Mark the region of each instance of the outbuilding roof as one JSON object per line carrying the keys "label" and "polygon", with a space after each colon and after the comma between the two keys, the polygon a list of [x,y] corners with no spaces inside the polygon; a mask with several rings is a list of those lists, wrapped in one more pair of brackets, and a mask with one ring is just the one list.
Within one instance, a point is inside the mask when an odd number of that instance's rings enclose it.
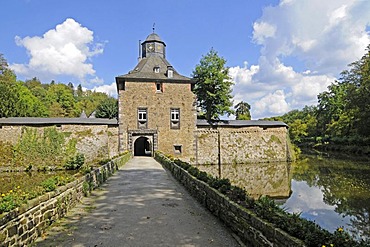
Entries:
{"label": "outbuilding roof", "polygon": [[[288,128],[288,126],[286,123],[279,121],[275,121],[255,120],[220,120],[213,123],[212,124],[213,126],[228,127],[249,127],[253,126],[264,127],[284,127]],[[212,126],[204,119],[197,119],[197,127],[207,127]]]}
{"label": "outbuilding roof", "polygon": [[95,118],[50,118],[28,117],[11,117],[9,118],[0,118],[0,126],[7,125],[59,125],[63,124],[65,125],[70,124],[93,125],[118,125],[118,123],[117,119]]}

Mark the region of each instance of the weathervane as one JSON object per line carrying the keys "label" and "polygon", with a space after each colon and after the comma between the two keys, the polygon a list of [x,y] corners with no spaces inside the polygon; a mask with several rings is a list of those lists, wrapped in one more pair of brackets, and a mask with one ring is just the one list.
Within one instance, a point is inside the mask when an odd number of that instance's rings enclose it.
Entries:
{"label": "weathervane", "polygon": [[153,28],[153,33],[155,33],[155,23],[153,23],[153,27],[152,30]]}

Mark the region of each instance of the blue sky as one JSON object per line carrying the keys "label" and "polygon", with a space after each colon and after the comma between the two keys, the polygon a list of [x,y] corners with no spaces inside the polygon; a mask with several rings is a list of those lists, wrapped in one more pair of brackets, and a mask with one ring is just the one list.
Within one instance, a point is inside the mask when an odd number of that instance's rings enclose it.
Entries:
{"label": "blue sky", "polygon": [[53,80],[66,83],[71,82],[76,86],[81,83],[84,87],[115,94],[114,78],[134,68],[137,62],[139,40],[144,40],[151,33],[154,22],[156,32],[167,45],[167,58],[177,71],[186,76],[191,76],[191,72],[199,61],[212,47],[227,60],[231,75],[235,83],[233,90],[234,104],[242,100],[252,104],[252,119],[269,116],[280,115],[292,109],[299,109],[306,105],[317,104],[317,94],[325,90],[329,85],[349,63],[359,59],[364,54],[366,46],[370,43],[370,0],[235,0],[231,1],[159,0],[155,1],[71,0],[60,1],[52,0],[0,0],[2,8],[0,36],[0,51],[21,80],[37,77],[46,84]]}

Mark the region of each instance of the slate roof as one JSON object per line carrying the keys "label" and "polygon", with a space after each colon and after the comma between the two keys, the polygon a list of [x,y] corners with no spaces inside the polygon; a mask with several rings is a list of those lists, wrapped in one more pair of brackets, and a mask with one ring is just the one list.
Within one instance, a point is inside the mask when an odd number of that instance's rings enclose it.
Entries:
{"label": "slate roof", "polygon": [[5,125],[52,125],[65,124],[63,125],[70,124],[93,125],[118,125],[118,123],[117,119],[94,118],[49,118],[27,117],[11,117],[9,118],[0,118],[0,126]]}
{"label": "slate roof", "polygon": [[[288,126],[286,123],[279,121],[274,121],[254,120],[220,120],[218,121],[213,123],[213,125],[223,127],[249,127],[253,126],[264,127],[284,127],[288,128]],[[197,127],[208,127],[211,125],[204,119],[197,119]]]}
{"label": "slate roof", "polygon": [[[172,82],[193,83],[192,79],[188,77],[179,74],[166,59],[162,54],[158,54],[154,53],[150,54],[149,53],[144,57],[142,57],[136,67],[127,74],[118,76],[116,77],[116,81],[123,80],[141,81],[168,82]],[[143,44],[150,42],[161,42],[165,47],[165,44],[156,33],[151,33],[146,39]],[[166,73],[169,66],[173,68],[173,78],[168,78]],[[154,67],[159,67],[160,69],[159,73],[154,72]]]}
{"label": "slate roof", "polygon": [[147,42],[152,41],[156,41],[164,43],[159,36],[159,35],[153,32],[154,33],[149,34],[146,39],[145,41]]}
{"label": "slate roof", "polygon": [[[188,83],[192,82],[190,78],[179,74],[174,68],[173,71],[173,78],[168,78],[166,73],[167,71],[167,67],[172,65],[164,58],[159,56],[150,56],[148,57],[143,57],[140,61],[132,71],[125,75],[118,76],[117,78],[137,80],[145,80],[163,81],[163,82],[167,81],[171,81],[188,82]],[[159,73],[156,73],[152,70],[158,65],[160,69]]]}
{"label": "slate roof", "polygon": [[[172,65],[164,58],[159,56],[149,56],[141,59],[135,68],[127,74],[119,76],[117,78],[137,80],[163,81],[163,82],[167,81],[171,81],[188,82],[188,83],[192,82],[190,78],[180,75],[173,67],[173,78],[168,78],[166,74],[167,70],[167,67]],[[160,69],[160,73],[155,73],[153,69],[158,66]]]}

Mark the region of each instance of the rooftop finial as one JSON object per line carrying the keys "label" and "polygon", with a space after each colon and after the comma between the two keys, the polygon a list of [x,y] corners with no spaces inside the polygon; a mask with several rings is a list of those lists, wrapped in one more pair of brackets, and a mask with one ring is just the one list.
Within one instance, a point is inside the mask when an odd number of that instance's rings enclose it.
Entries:
{"label": "rooftop finial", "polygon": [[153,27],[152,30],[153,28],[153,33],[155,33],[155,23],[153,23]]}

